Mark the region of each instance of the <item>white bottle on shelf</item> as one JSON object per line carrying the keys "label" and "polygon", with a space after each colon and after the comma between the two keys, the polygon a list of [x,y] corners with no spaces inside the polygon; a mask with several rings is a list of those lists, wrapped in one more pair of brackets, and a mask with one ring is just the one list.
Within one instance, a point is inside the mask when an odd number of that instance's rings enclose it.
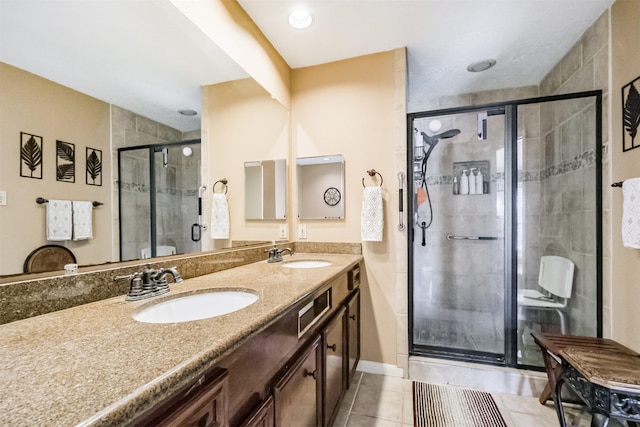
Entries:
{"label": "white bottle on shelf", "polygon": [[483,186],[483,176],[480,170],[478,168],[478,172],[476,178],[476,194],[482,194],[484,193]]}
{"label": "white bottle on shelf", "polygon": [[469,194],[476,194],[476,177],[474,174],[474,170],[475,172],[476,168],[472,168],[470,169],[469,180]]}
{"label": "white bottle on shelf", "polygon": [[469,179],[467,174],[469,170],[463,170],[460,180],[460,189],[459,194],[464,195],[470,194],[469,193]]}

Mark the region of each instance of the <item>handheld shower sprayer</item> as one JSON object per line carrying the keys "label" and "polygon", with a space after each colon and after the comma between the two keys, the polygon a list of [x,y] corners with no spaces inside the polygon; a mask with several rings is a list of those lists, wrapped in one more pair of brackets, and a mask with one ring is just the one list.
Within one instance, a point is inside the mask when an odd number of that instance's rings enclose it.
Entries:
{"label": "handheld shower sprayer", "polygon": [[424,189],[419,191],[423,191],[425,195],[425,199],[428,204],[429,213],[428,222],[423,219],[425,218],[419,218],[419,213],[417,216],[416,221],[422,232],[422,246],[426,246],[426,231],[432,223],[433,219],[433,211],[431,201],[428,190],[426,173],[427,163],[432,151],[441,139],[446,139],[451,138],[461,133],[460,129],[451,129],[436,135],[430,136],[423,132],[419,132],[422,136],[424,145],[423,147],[424,153],[421,164],[421,187]]}
{"label": "handheld shower sprayer", "polygon": [[426,132],[421,132],[423,139],[424,144],[430,146],[425,153],[425,159],[428,159],[432,151],[441,139],[446,139],[451,138],[461,133],[459,129],[451,129],[436,135],[430,136],[425,133]]}

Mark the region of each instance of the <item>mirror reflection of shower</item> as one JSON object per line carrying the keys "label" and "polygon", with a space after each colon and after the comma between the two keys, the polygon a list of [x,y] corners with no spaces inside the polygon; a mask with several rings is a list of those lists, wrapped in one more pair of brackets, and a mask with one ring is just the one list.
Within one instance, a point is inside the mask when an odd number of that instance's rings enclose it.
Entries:
{"label": "mirror reflection of shower", "polygon": [[173,254],[197,252],[201,250],[201,242],[192,240],[192,226],[198,219],[201,153],[199,139],[181,142],[122,148],[118,150],[120,217],[120,261]]}

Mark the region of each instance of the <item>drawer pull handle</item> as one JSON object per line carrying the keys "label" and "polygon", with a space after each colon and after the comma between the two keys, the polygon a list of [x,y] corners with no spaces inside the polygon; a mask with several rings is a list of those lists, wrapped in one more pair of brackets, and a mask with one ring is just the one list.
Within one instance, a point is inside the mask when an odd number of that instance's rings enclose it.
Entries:
{"label": "drawer pull handle", "polygon": [[317,370],[313,370],[315,371],[309,372],[307,371],[305,375],[308,376],[313,377],[314,380],[318,379],[317,378]]}
{"label": "drawer pull handle", "polygon": [[353,320],[356,320],[356,315],[354,314],[355,315],[350,315],[349,318]]}
{"label": "drawer pull handle", "polygon": [[336,352],[337,348],[336,344],[335,343],[332,345],[327,345],[327,348],[333,350],[331,351]]}

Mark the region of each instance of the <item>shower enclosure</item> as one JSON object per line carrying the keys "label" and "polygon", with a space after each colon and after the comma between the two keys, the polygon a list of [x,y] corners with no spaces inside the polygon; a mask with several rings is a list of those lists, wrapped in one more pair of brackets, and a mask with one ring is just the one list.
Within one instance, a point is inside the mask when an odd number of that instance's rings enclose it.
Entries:
{"label": "shower enclosure", "polygon": [[175,253],[188,253],[201,251],[201,247],[199,239],[200,229],[192,226],[198,222],[201,152],[199,139],[182,142],[121,148],[118,149],[120,256],[120,261],[153,257]]}
{"label": "shower enclosure", "polygon": [[[533,331],[570,333],[576,335],[601,336],[601,100],[601,91],[590,92],[412,114],[408,114],[409,150],[409,206],[413,226],[409,228],[409,354],[480,362],[515,367],[543,366],[540,352],[530,336]],[[565,299],[543,292],[545,300],[556,302],[558,307],[530,307],[522,294],[525,289],[542,291],[538,284],[541,257],[550,255],[566,258],[575,266],[570,297]]]}

